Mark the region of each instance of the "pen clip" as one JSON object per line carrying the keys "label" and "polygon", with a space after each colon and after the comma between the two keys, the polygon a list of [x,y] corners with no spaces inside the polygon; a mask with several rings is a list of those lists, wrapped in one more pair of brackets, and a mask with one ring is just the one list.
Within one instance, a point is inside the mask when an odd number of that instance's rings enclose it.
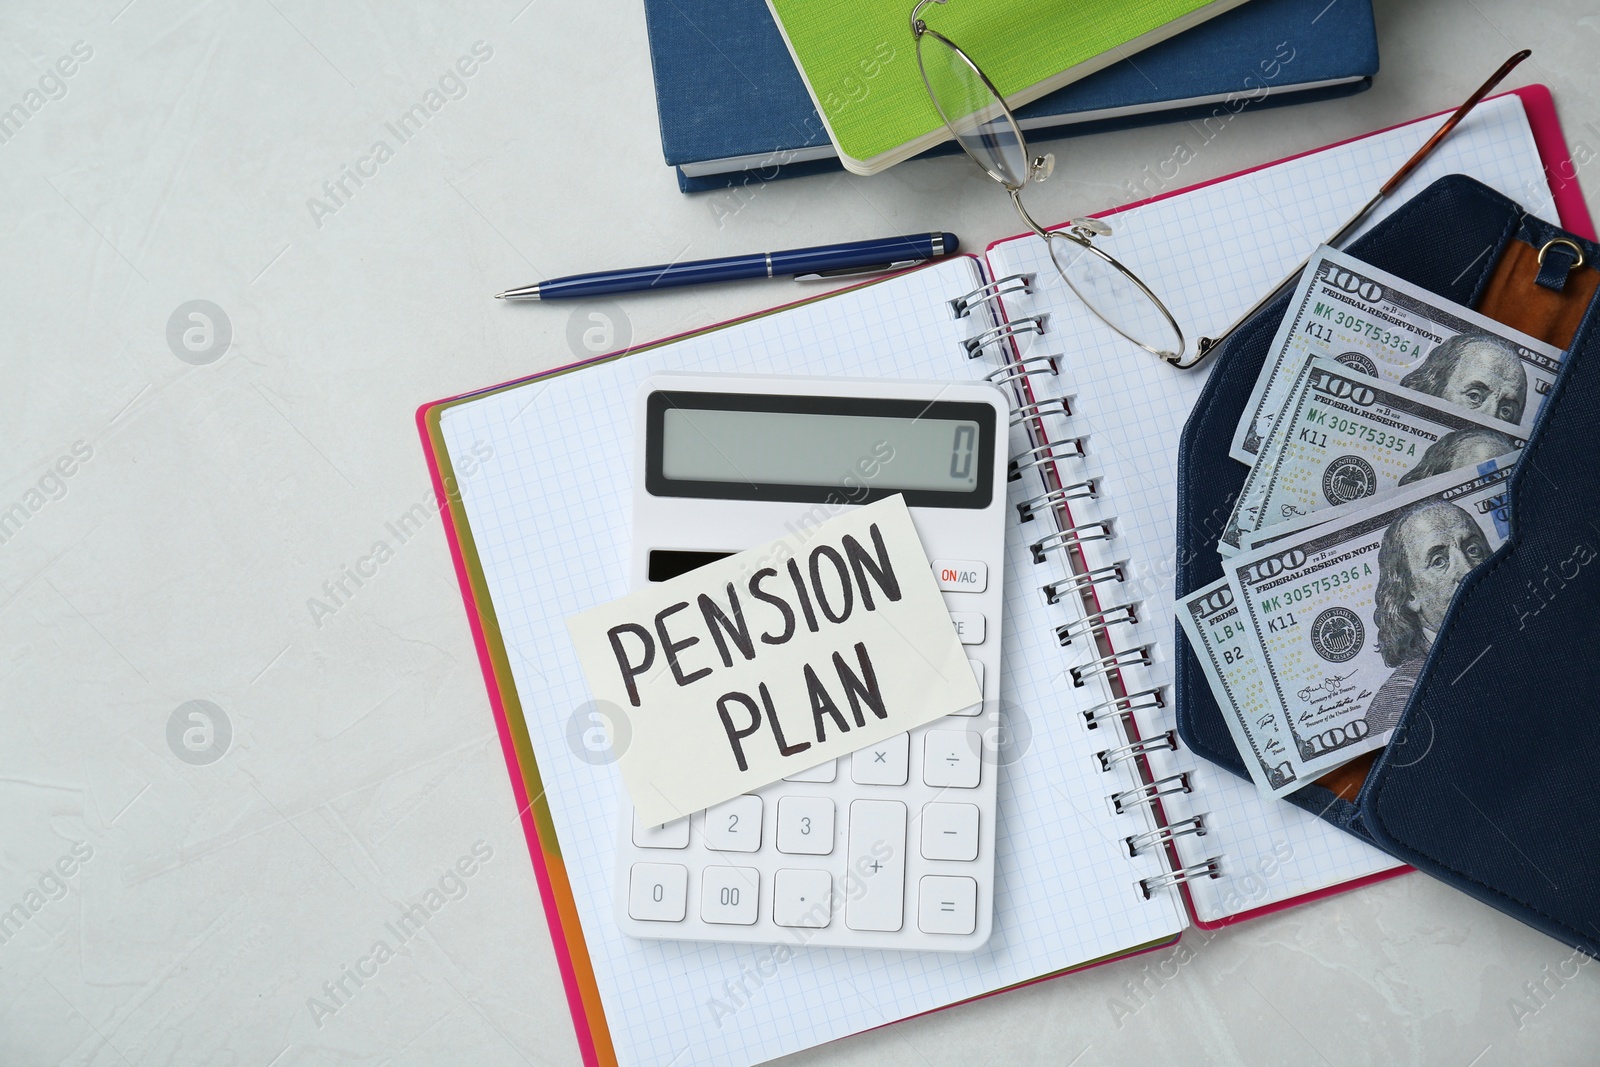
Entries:
{"label": "pen clip", "polygon": [[820,281],[893,271],[908,268],[924,263],[927,259],[911,259],[902,261],[858,267],[844,268],[795,275],[793,281]]}

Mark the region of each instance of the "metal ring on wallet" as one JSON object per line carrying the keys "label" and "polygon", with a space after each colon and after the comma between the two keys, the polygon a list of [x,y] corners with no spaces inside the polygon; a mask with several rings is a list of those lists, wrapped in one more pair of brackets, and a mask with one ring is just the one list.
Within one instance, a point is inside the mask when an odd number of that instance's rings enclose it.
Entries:
{"label": "metal ring on wallet", "polygon": [[[1081,458],[1086,455],[1085,437],[1078,437],[1057,441],[1048,441],[1019,453],[1008,463],[1008,480],[1013,481],[1020,479],[1024,467],[1037,467],[1046,462],[1053,462],[1058,459]],[[1075,450],[1056,454],[1055,449],[1065,449],[1070,447]]]}
{"label": "metal ring on wallet", "polygon": [[1139,884],[1146,900],[1150,899],[1156,890],[1177,885],[1204,876],[1215,878],[1219,876],[1221,868],[1221,857],[1211,857],[1199,863],[1151,878],[1140,879]]}
{"label": "metal ring on wallet", "polygon": [[1137,857],[1140,853],[1139,849],[1152,845],[1169,842],[1179,837],[1191,835],[1205,836],[1204,815],[1196,815],[1144,833],[1127,836],[1124,840],[1128,848],[1130,857]]}
{"label": "metal ring on wallet", "polygon": [[1020,273],[1007,276],[981,286],[958,298],[948,301],[955,318],[962,318],[967,316],[973,306],[993,300],[1010,293],[1018,292],[1031,295],[1034,275],[1030,273]]}
{"label": "metal ring on wallet", "polygon": [[1051,508],[1063,505],[1068,501],[1076,499],[1095,499],[1098,495],[1098,478],[1089,478],[1082,481],[1060,486],[1016,505],[1020,521],[1024,522],[1031,521],[1036,509]]}
{"label": "metal ring on wallet", "polygon": [[1112,794],[1110,798],[1117,813],[1122,814],[1132,807],[1152,804],[1162,796],[1193,792],[1188,772],[1181,772],[1154,781],[1133,789]]}
{"label": "metal ring on wallet", "polygon": [[1568,269],[1569,272],[1583,266],[1586,261],[1583,250],[1575,241],[1562,237],[1557,237],[1546,242],[1539,250],[1537,254],[1537,264],[1542,267],[1547,252],[1554,246],[1563,245],[1571,249],[1577,257]]}
{"label": "metal ring on wallet", "polygon": [[1140,601],[1135,601],[1130,603],[1118,605],[1088,614],[1083,618],[1074,622],[1058,626],[1056,632],[1060,644],[1064,646],[1071,644],[1074,638],[1087,633],[1099,636],[1105,635],[1109,627],[1118,624],[1137,624],[1138,620],[1136,609]]}
{"label": "metal ring on wallet", "polygon": [[1136,710],[1157,709],[1166,707],[1163,694],[1164,686],[1157,686],[1129,694],[1103,702],[1082,712],[1086,729],[1098,729],[1100,718],[1111,711],[1115,711],[1115,717],[1128,720]]}
{"label": "metal ring on wallet", "polygon": [[987,345],[1022,332],[1031,332],[1042,336],[1046,331],[1045,326],[1046,314],[1008,320],[987,330],[973,338],[966,339],[962,343],[970,358],[977,358]]}
{"label": "metal ring on wallet", "polygon": [[1169,730],[1165,733],[1142,739],[1120,747],[1101,751],[1096,754],[1100,762],[1102,771],[1109,771],[1119,763],[1149,751],[1174,750],[1178,749],[1176,730]]}
{"label": "metal ring on wallet", "polygon": [[1048,604],[1055,604],[1065,593],[1076,593],[1081,594],[1102,581],[1113,579],[1119,583],[1125,580],[1125,571],[1126,561],[1119,561],[1112,564],[1073,575],[1067,578],[1041,586]]}
{"label": "metal ring on wallet", "polygon": [[1088,677],[1107,674],[1112,670],[1134,665],[1147,666],[1154,662],[1150,654],[1150,646],[1144,645],[1131,649],[1115,653],[1068,670],[1068,674],[1072,679],[1075,687],[1082,687]]}
{"label": "metal ring on wallet", "polygon": [[1046,370],[1053,376],[1059,374],[1059,359],[1053,355],[1031,357],[1008,363],[1000,368],[985,375],[985,379],[997,385],[1004,385],[1016,381],[1031,378],[1036,368]]}

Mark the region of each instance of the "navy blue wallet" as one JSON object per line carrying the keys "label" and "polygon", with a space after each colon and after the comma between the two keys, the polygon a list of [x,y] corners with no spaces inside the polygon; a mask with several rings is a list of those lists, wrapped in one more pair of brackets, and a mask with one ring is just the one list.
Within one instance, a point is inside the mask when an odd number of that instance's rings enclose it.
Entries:
{"label": "navy blue wallet", "polygon": [[[1465,176],[1453,175],[1435,182],[1346,249],[1368,263],[1566,349],[1565,363],[1510,483],[1512,535],[1459,589],[1389,746],[1379,753],[1291,794],[1288,800],[1537,929],[1592,955],[1600,955],[1600,448],[1600,322],[1595,300],[1600,247],[1530,215],[1509,198]],[[1222,577],[1215,545],[1247,470],[1228,456],[1229,443],[1291,296],[1288,292],[1258,312],[1222,346],[1181,438],[1178,468],[1176,593],[1179,598]],[[1178,733],[1194,752],[1246,779],[1248,774],[1186,636],[1176,627],[1175,705]]]}

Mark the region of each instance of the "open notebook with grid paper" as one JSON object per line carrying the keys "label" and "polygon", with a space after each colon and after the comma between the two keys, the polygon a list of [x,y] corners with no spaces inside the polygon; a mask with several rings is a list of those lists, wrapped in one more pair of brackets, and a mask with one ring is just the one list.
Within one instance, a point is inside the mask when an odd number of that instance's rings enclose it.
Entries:
{"label": "open notebook with grid paper", "polygon": [[[480,609],[492,608],[513,684],[500,692],[520,704],[615,1054],[620,1063],[718,1063],[758,1061],[1141,946],[1169,941],[1185,924],[1180,901],[1168,892],[1146,897],[1136,883],[1166,870],[1158,854],[1129,855],[1124,839],[1152,828],[1143,809],[1117,814],[1106,798],[1138,784],[1126,762],[1104,772],[1075,709],[1089,704],[1063,687],[1064,663],[1055,628],[1083,622],[1065,600],[1052,605],[1039,593],[1028,547],[1050,519],[1021,523],[1013,507],[1039,491],[1028,479],[1008,480],[1000,713],[1019,743],[996,759],[997,785],[992,934],[976,953],[922,953],[811,947],[803,929],[765,946],[629,939],[613,918],[613,869],[622,787],[615,767],[570,747],[574,720],[585,729],[589,694],[563,627],[564,616],[628,593],[632,499],[633,400],[646,377],[667,370],[978,380],[997,369],[1005,355],[997,342],[971,359],[961,343],[993,325],[986,303],[955,319],[949,303],[985,282],[978,259],[960,256],[928,268],[594,365],[450,404],[437,411],[438,443],[446,456],[493,454],[469,477],[461,478],[458,534],[471,535],[473,564],[482,576]],[[1031,445],[1019,425],[1009,437],[1012,455]],[[918,903],[912,883],[905,911],[915,916]],[[759,991],[748,977],[766,973]]]}
{"label": "open notebook with grid paper", "polygon": [[[962,1000],[1172,940],[1191,920],[1209,924],[1393,871],[1394,861],[1294,808],[1264,805],[1247,785],[1177,749],[1162,688],[1170,683],[1173,479],[1176,438],[1203,378],[1177,372],[1111,338],[1053,285],[1038,241],[1018,239],[993,246],[987,264],[967,256],[657,345],[422,407],[418,415],[537,871],[584,1057],[590,1062],[754,1063]],[[1010,434],[1018,477],[1008,481],[1000,714],[1010,747],[998,757],[992,937],[975,953],[924,953],[809,947],[803,937],[764,946],[628,939],[613,920],[616,825],[624,794],[615,767],[584,747],[588,693],[563,625],[565,616],[627,593],[631,521],[632,397],[648,375],[670,370],[975,380],[997,372],[1031,408]],[[1398,128],[1118,213],[1114,252],[1146,275],[1190,328],[1213,329],[1235,316],[1371,193],[1435,125]],[[1412,181],[1418,188],[1440,173],[1463,170],[1538,210],[1545,179],[1520,99],[1485,103]],[[1126,714],[1087,651],[1096,632],[1115,643],[1128,692],[1149,691]],[[1052,486],[1095,478],[1098,495],[1023,521],[1014,509]],[[1115,530],[1074,564],[1049,546],[1061,527],[1104,520]],[[983,345],[970,359],[964,344],[1003,321],[1047,312],[1045,336]],[[976,299],[958,316],[949,301],[1016,272],[1034,275],[1028,293],[1011,284],[1002,299]],[[469,475],[453,475],[455,458],[487,456]],[[1081,588],[1097,593],[1104,615],[1077,604]],[[1071,396],[1071,416],[1050,414],[1049,398]],[[1046,435],[1058,459],[1039,461]]]}

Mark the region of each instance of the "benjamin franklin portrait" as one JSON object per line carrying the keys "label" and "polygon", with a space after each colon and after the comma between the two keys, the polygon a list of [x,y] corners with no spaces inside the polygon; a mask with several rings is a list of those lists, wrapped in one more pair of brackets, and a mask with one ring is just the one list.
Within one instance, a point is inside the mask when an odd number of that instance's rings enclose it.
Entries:
{"label": "benjamin franklin portrait", "polygon": [[1453,431],[1444,435],[1424,452],[1418,463],[1401,478],[1398,484],[1404,486],[1428,477],[1471,466],[1515,452],[1516,446],[1512,438],[1497,431],[1481,428],[1471,427]]}
{"label": "benjamin franklin portrait", "polygon": [[1378,554],[1379,577],[1375,594],[1377,641],[1386,666],[1395,668],[1367,709],[1366,722],[1372,734],[1390,731],[1398,722],[1459,583],[1492,552],[1487,539],[1467,512],[1452,503],[1430,500],[1413,505],[1393,521],[1383,537]]}
{"label": "benjamin franklin portrait", "polygon": [[1489,334],[1463,333],[1436,347],[1418,367],[1402,378],[1400,385],[1424,392],[1491,417],[1515,424],[1522,420],[1528,389],[1527,375],[1516,349],[1509,342]]}

